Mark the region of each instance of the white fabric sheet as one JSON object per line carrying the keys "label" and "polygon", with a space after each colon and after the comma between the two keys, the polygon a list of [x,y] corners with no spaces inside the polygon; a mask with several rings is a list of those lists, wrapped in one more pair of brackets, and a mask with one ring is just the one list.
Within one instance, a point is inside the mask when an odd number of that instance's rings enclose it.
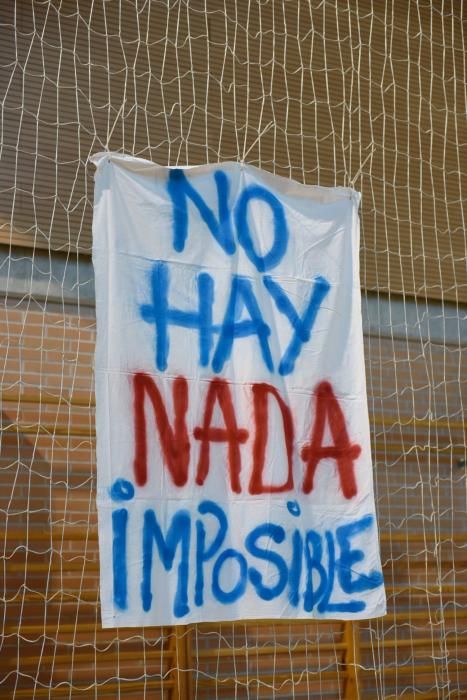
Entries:
{"label": "white fabric sheet", "polygon": [[94,157],[96,170],[93,249],[96,284],[97,344],[95,363],[99,533],[102,622],[104,627],[184,624],[193,622],[261,618],[320,618],[359,619],[384,615],[386,606],[375,516],[362,335],[359,271],[359,194],[350,189],[305,186],[244,164],[230,163],[173,169],[121,154],[103,153]]}

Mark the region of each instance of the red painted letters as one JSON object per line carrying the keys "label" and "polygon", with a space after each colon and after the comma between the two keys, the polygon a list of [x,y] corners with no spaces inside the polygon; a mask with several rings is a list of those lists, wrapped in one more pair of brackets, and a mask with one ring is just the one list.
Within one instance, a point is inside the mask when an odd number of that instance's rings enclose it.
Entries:
{"label": "red painted letters", "polygon": [[[266,383],[251,384],[253,408],[254,428],[251,471],[248,487],[249,493],[253,495],[272,493],[291,492],[294,488],[293,462],[294,450],[294,425],[291,410],[276,388]],[[163,458],[174,484],[181,488],[187,483],[190,458],[190,442],[186,422],[188,406],[188,382],[183,376],[173,381],[173,428],[169,420],[162,396],[154,380],[144,373],[136,373],[133,378],[135,447],[134,470],[136,484],[143,487],[147,482],[147,429],[144,398],[148,397],[152,405]],[[321,460],[331,459],[336,461],[340,488],[348,500],[357,494],[355,463],[361,452],[361,446],[350,442],[344,414],[329,382],[323,381],[315,388],[315,407],[310,442],[301,449],[301,457],[305,464],[302,491],[307,494],[313,490],[315,473]],[[202,487],[210,471],[211,443],[226,443],[230,488],[235,493],[241,493],[241,445],[248,440],[249,431],[238,426],[231,392],[232,386],[225,380],[215,377],[209,382],[204,405],[202,424],[194,429],[193,437],[201,442],[196,474],[196,484]],[[273,397],[281,412],[284,440],[287,457],[287,474],[283,484],[265,484],[263,478],[269,434],[269,402]],[[212,425],[214,410],[217,403],[225,426],[217,427]],[[332,445],[322,445],[327,424],[332,440]]]}
{"label": "red painted letters", "polygon": [[[334,394],[331,383],[322,381],[315,390],[316,402],[316,410],[311,440],[309,444],[303,447],[301,454],[302,458],[306,463],[306,470],[303,485],[303,493],[309,493],[313,488],[314,476],[318,465],[321,460],[327,458],[334,459],[337,463],[340,483],[344,496],[349,499],[356,495],[357,491],[354,469],[354,462],[360,454],[361,450],[360,446],[356,444],[351,444],[348,435],[344,416],[337,399]],[[328,421],[334,443],[331,447],[322,445],[326,420]]]}
{"label": "red painted letters", "polygon": [[[250,494],[275,493],[293,490],[293,450],[294,428],[290,409],[281,397],[277,389],[265,383],[259,383],[252,386],[254,409],[254,416],[256,429],[253,447],[253,464],[249,487]],[[279,406],[282,416],[285,446],[287,454],[288,470],[287,480],[282,485],[264,485],[263,480],[263,473],[268,435],[268,400],[269,394],[275,398]]]}
{"label": "red painted letters", "polygon": [[187,481],[190,450],[190,445],[186,423],[186,415],[188,407],[188,387],[186,379],[182,377],[176,378],[173,384],[174,423],[173,430],[170,424],[162,397],[153,379],[144,373],[136,373],[133,378],[134,396],[134,415],[135,447],[134,470],[137,486],[144,486],[147,481],[147,442],[145,409],[144,407],[146,394],[153,406],[163,457],[174,482],[178,486],[183,486]]}
{"label": "red painted letters", "polygon": [[[210,461],[210,442],[228,442],[228,462],[232,492],[241,493],[240,475],[241,465],[240,444],[245,442],[248,438],[248,431],[237,426],[236,417],[229,386],[225,380],[216,378],[211,380],[206,399],[203,422],[203,426],[195,428],[194,437],[201,442],[196,481],[197,485],[203,485],[209,471]],[[225,428],[211,427],[213,412],[217,400],[225,422]]]}

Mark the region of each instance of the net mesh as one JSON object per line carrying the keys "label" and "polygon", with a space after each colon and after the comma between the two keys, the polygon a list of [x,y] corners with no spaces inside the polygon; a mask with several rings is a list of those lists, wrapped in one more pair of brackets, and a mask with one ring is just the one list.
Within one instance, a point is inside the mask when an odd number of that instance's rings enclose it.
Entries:
{"label": "net mesh", "polygon": [[[0,5],[1,35],[0,310],[2,406],[0,469],[0,508],[2,553],[0,693],[2,697],[331,698],[455,698],[467,694],[467,594],[465,442],[466,256],[466,76],[463,5],[462,1],[280,0],[249,1],[184,0],[9,0]],[[366,361],[377,502],[389,611],[385,619],[358,623],[236,623],[144,630],[101,630],[98,595],[92,359],[95,333],[93,279],[90,261],[93,173],[88,156],[107,148],[174,165],[239,159],[308,184],[353,186],[362,192],[362,239],[361,258]]]}

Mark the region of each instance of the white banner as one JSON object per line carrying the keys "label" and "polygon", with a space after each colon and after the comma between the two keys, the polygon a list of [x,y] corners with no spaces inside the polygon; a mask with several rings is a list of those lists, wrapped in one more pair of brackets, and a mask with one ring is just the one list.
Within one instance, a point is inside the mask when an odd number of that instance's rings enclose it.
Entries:
{"label": "white banner", "polygon": [[183,624],[195,622],[260,618],[318,618],[359,619],[383,615],[386,607],[375,516],[363,350],[359,272],[359,195],[351,189],[305,186],[244,164],[228,163],[188,168],[166,168],[134,157],[105,153],[93,157],[96,167],[93,258],[96,278],[97,344],[95,361],[99,539],[102,622],[104,627]]}

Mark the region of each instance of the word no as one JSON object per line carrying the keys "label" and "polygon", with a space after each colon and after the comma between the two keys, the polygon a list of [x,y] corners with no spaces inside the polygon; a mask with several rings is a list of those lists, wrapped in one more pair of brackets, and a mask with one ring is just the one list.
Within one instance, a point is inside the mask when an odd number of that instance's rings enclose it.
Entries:
{"label": "word no", "polygon": [[[246,186],[238,198],[232,215],[229,205],[229,181],[227,175],[221,170],[214,172],[214,178],[218,200],[218,218],[190,183],[181,169],[171,169],[167,189],[173,205],[173,247],[176,252],[183,252],[187,240],[189,227],[188,200],[198,209],[199,214],[217,243],[227,255],[231,256],[237,251],[233,233],[232,219],[234,219],[239,243],[243,248],[248,258],[259,272],[265,272],[278,265],[287,251],[289,234],[283,205],[272,192],[257,184]],[[270,207],[273,219],[273,241],[269,251],[263,255],[255,249],[248,221],[248,210],[250,202],[255,199],[261,201]]]}

